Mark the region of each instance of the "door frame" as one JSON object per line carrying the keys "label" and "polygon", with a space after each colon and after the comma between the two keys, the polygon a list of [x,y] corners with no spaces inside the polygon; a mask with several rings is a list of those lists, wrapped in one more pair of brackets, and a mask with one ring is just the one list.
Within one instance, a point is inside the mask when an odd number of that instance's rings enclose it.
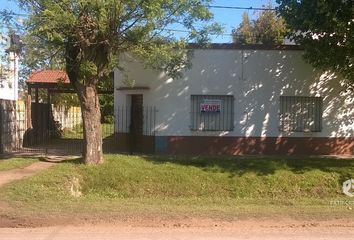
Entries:
{"label": "door frame", "polygon": [[143,150],[143,133],[144,123],[143,102],[143,94],[131,94],[130,97],[130,113],[129,134],[129,144],[130,152],[132,153],[136,152],[141,153]]}

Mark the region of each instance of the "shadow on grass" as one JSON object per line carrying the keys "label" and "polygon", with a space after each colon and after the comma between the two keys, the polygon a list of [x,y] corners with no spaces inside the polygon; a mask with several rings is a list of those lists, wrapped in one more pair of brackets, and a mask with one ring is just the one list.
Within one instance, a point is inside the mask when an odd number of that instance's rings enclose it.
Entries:
{"label": "shadow on grass", "polygon": [[323,172],[327,172],[339,174],[340,178],[340,182],[354,177],[354,159],[348,159],[309,157],[310,156],[300,157],[279,156],[273,157],[253,156],[231,157],[225,157],[217,156],[213,157],[207,156],[147,156],[143,158],[155,164],[163,164],[168,163],[186,166],[191,166],[203,169],[204,171],[229,173],[230,177],[237,176],[241,176],[247,173],[254,173],[258,175],[268,175],[273,174],[277,171],[283,170],[290,171],[296,174],[302,174],[309,171],[315,170],[319,170]]}
{"label": "shadow on grass", "polygon": [[81,157],[68,159],[64,158],[59,158],[53,159],[45,157],[41,157],[40,156],[39,161],[46,162],[61,164],[59,163],[79,164],[84,164],[83,158]]}

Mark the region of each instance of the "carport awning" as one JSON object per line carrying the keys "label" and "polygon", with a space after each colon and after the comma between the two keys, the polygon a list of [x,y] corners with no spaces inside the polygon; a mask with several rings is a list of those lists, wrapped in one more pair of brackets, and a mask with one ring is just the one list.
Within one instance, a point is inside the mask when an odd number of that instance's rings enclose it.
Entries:
{"label": "carport awning", "polygon": [[[61,70],[40,70],[32,73],[26,82],[27,83],[29,92],[31,91],[31,88],[36,89],[46,89],[50,92],[55,93],[76,93],[65,71]],[[98,89],[98,94],[113,94],[113,89]]]}

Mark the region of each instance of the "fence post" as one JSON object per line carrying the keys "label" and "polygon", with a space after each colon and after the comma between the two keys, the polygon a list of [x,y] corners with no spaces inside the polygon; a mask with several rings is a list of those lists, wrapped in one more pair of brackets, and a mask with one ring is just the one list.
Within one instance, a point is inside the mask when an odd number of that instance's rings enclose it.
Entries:
{"label": "fence post", "polygon": [[26,106],[25,110],[26,110],[27,121],[26,125],[26,130],[32,128],[32,118],[31,107],[32,109],[31,103],[32,99],[31,101],[31,89],[29,86],[28,91],[28,93],[26,101]]}

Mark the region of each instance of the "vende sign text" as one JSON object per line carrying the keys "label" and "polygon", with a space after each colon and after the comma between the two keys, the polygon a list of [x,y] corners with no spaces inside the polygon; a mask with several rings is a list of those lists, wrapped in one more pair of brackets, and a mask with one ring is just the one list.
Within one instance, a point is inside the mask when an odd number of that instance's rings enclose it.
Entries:
{"label": "vende sign text", "polygon": [[221,101],[219,100],[209,100],[205,99],[200,105],[200,111],[203,112],[220,112],[221,110]]}

